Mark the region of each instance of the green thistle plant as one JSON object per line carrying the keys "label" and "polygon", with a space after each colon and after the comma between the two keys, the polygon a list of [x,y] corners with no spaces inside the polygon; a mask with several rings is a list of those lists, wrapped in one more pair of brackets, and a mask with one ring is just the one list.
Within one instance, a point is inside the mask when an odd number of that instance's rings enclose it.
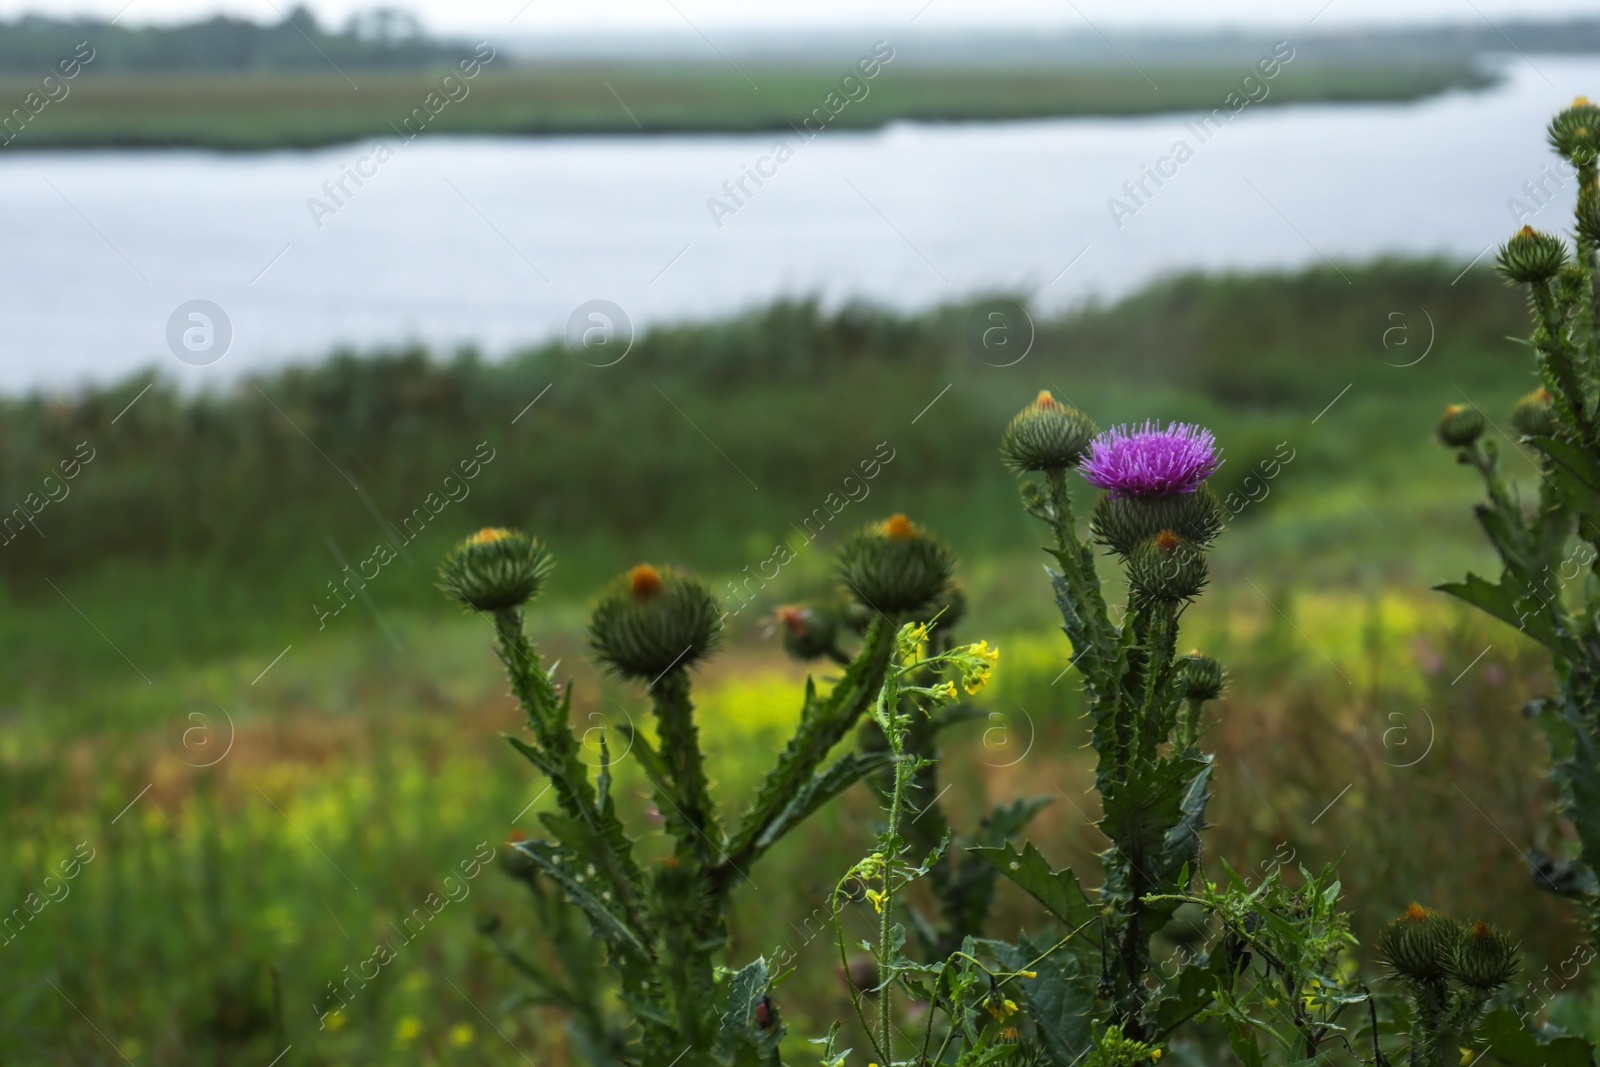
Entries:
{"label": "green thistle plant", "polygon": [[[887,768],[891,754],[874,750],[835,757],[835,750],[866,716],[889,668],[899,614],[873,616],[842,676],[825,696],[808,682],[796,729],[748,806],[736,818],[718,810],[707,776],[691,698],[691,669],[713,650],[719,637],[718,608],[706,585],[685,574],[641,564],[605,591],[589,622],[596,660],[621,677],[646,684],[656,726],[655,739],[625,728],[623,750],[639,762],[674,849],[649,868],[638,860],[612,795],[613,745],[602,735],[597,766],[592,769],[571,723],[572,687],[557,683],[523,630],[523,605],[539,592],[550,558],[531,537],[494,529],[470,539],[446,557],[440,579],[447,594],[491,615],[512,690],[526,713],[528,732],[506,740],[550,781],[554,809],[538,815],[547,837],[515,841],[503,867],[527,888],[557,965],[542,964],[516,949],[493,916],[482,923],[508,962],[532,984],[535,1002],[560,1007],[572,1017],[572,1033],[583,1055],[597,1063],[657,1067],[697,1050],[684,1064],[776,1065],[785,1031],[781,1012],[769,995],[775,974],[762,957],[735,969],[724,965],[730,896],[769,849],[853,783]],[[942,545],[917,530],[904,537],[897,523],[878,533],[878,557],[864,545],[855,560],[882,583],[902,582],[897,602],[924,606],[942,594],[954,562]],[[979,655],[960,677],[976,681],[991,662]]]}
{"label": "green thistle plant", "polygon": [[1490,999],[1508,984],[1519,966],[1519,954],[1513,941],[1484,922],[1467,925],[1415,903],[1381,930],[1379,945],[1392,979],[1400,983],[1410,1003],[1412,1063],[1418,1067],[1456,1067],[1457,1050],[1472,1043]]}
{"label": "green thistle plant", "polygon": [[1600,109],[1581,98],[1554,118],[1549,129],[1550,145],[1580,168],[1575,246],[1570,249],[1563,239],[1524,228],[1503,249],[1498,268],[1509,281],[1528,286],[1534,328],[1529,342],[1541,387],[1519,400],[1509,418],[1537,460],[1540,474],[1537,501],[1526,504],[1500,470],[1499,454],[1492,441],[1445,439],[1463,463],[1478,469],[1489,499],[1477,509],[1478,521],[1501,560],[1501,573],[1495,582],[1476,575],[1438,588],[1505,622],[1546,647],[1555,665],[1557,695],[1534,705],[1554,758],[1553,776],[1563,811],[1577,832],[1577,854],[1547,859],[1535,875],[1540,886],[1565,889],[1588,906],[1600,936],[1600,898],[1593,891],[1600,866],[1600,723],[1600,588],[1596,561],[1600,554],[1600,389],[1594,370],[1600,358],[1600,301],[1596,300],[1597,184],[1594,149],[1600,134]]}
{"label": "green thistle plant", "polygon": [[1554,410],[1552,393],[1541,387],[1520,398],[1509,413],[1512,425],[1523,437],[1552,437],[1558,430],[1560,425]]}
{"label": "green thistle plant", "polygon": [[598,659],[619,676],[653,683],[670,670],[686,670],[705,658],[717,645],[721,636],[718,605],[708,586],[694,577],[668,569],[662,570],[642,563],[616,581],[595,607],[589,625],[590,642]]}
{"label": "green thistle plant", "polygon": [[1530,226],[1525,226],[1502,247],[1497,255],[1496,268],[1511,282],[1527,284],[1548,283],[1567,265],[1568,253],[1565,244],[1558,238],[1536,230]]}
{"label": "green thistle plant", "polygon": [[446,557],[439,570],[439,588],[474,611],[490,612],[518,607],[539,595],[552,566],[551,556],[538,541],[520,533],[497,528],[485,528],[463,541]]}
{"label": "green thistle plant", "polygon": [[888,614],[914,612],[925,608],[946,592],[954,570],[954,558],[947,546],[902,515],[896,514],[883,522],[870,525],[859,531],[846,542],[839,556],[838,569],[842,579],[863,605],[874,611]]}
{"label": "green thistle plant", "polygon": [[1077,465],[1097,432],[1093,422],[1076,407],[1060,403],[1046,390],[1039,393],[1034,403],[1017,414],[1006,428],[1002,436],[1000,451],[1007,467],[1017,473],[1068,469]]}
{"label": "green thistle plant", "polygon": [[1482,413],[1474,408],[1457,405],[1450,405],[1445,410],[1439,422],[1436,433],[1441,442],[1450,447],[1467,447],[1473,444],[1483,433],[1486,423]]}

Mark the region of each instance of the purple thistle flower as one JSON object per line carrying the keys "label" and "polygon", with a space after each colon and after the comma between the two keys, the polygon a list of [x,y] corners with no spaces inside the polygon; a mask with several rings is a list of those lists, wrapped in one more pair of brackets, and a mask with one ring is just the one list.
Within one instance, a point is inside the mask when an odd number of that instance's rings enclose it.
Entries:
{"label": "purple thistle flower", "polygon": [[1220,467],[1215,440],[1210,430],[1191,424],[1173,423],[1163,429],[1148,420],[1141,428],[1119,426],[1102,433],[1094,439],[1080,471],[1089,484],[1109,491],[1112,497],[1156,497],[1192,493]]}

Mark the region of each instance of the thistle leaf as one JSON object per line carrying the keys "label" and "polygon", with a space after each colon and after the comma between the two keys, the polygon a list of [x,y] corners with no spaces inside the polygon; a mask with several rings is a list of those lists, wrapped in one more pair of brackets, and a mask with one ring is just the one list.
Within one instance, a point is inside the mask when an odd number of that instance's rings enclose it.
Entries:
{"label": "thistle leaf", "polygon": [[1575,643],[1560,631],[1541,608],[1519,611],[1518,604],[1530,601],[1540,605],[1538,598],[1525,595],[1515,587],[1508,587],[1504,580],[1497,584],[1470,572],[1464,582],[1446,583],[1433,587],[1439,591],[1451,595],[1522,631],[1560,656],[1570,660],[1581,659],[1581,654]]}
{"label": "thistle leaf", "polygon": [[529,857],[541,871],[564,890],[569,900],[585,912],[596,935],[618,950],[641,959],[646,959],[650,956],[643,939],[590,886],[585,884],[571,868],[571,861],[558,847],[548,842],[531,840],[517,843],[514,847]]}
{"label": "thistle leaf", "polygon": [[979,846],[968,849],[969,853],[982,859],[1033,897],[1069,929],[1075,929],[1095,919],[1096,909],[1086,896],[1070,867],[1054,872],[1034,845],[1028,841],[1020,854],[1008,843],[1000,846]]}

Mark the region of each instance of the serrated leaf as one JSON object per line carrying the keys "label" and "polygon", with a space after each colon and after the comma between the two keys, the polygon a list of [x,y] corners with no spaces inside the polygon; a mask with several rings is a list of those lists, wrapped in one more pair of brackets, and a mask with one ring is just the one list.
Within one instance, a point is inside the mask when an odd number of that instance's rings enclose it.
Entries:
{"label": "serrated leaf", "polygon": [[1600,514],[1600,464],[1593,455],[1575,443],[1559,438],[1544,436],[1530,438],[1530,445],[1552,460],[1551,473],[1576,511],[1593,515]]}
{"label": "serrated leaf", "polygon": [[[1578,650],[1572,641],[1563,635],[1548,618],[1538,598],[1525,595],[1522,586],[1507,587],[1504,582],[1492,583],[1478,575],[1469,573],[1465,581],[1438,585],[1435,589],[1457,598],[1516,628],[1561,656],[1570,659],[1579,658]],[[1528,603],[1530,607],[1520,610],[1516,605]]]}
{"label": "serrated leaf", "polygon": [[640,957],[648,957],[649,953],[644,940],[624,919],[612,910],[612,906],[572,873],[554,844],[542,841],[522,841],[513,846],[528,856],[543,873],[563,889],[569,899],[585,912],[595,933],[614,947]]}
{"label": "serrated leaf", "polygon": [[[1187,887],[1178,883],[1185,866],[1192,868],[1199,854],[1199,832],[1204,826],[1204,810],[1209,797],[1210,758],[1179,754],[1157,762],[1150,770],[1124,782],[1109,783],[1103,794],[1102,830],[1114,843],[1117,862],[1111,869],[1118,877],[1107,880],[1110,894],[1123,896],[1176,893]],[[1177,900],[1149,903],[1147,913],[1165,921],[1178,908]]]}
{"label": "serrated leaf", "polygon": [[1009,843],[998,846],[977,846],[967,849],[968,853],[979,857],[1031,895],[1071,931],[1096,919],[1097,912],[1084,893],[1076,877],[1069,867],[1053,872],[1047,862],[1031,842],[1027,842],[1020,854]]}

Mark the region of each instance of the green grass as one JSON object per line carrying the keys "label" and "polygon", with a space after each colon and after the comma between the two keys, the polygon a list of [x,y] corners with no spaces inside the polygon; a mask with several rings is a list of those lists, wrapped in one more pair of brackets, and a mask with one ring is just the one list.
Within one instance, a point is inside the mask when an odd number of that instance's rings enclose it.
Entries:
{"label": "green grass", "polygon": [[[518,67],[502,56],[471,81],[455,81],[441,91],[442,72],[353,71],[349,82],[337,73],[280,75],[131,75],[87,70],[61,102],[49,104],[9,144],[13,148],[182,146],[234,150],[309,147],[369,138],[397,140],[431,93],[454,98],[434,116],[419,112],[409,128],[427,133],[527,135],[658,132],[789,132],[826,103],[851,68],[743,65],[744,73],[725,65],[557,63]],[[857,102],[832,106],[827,128],[870,129],[895,120],[979,121],[1212,110],[1236,91],[1251,65],[1151,66],[1143,74],[1124,66],[990,68],[917,66],[901,58],[848,92]],[[1458,87],[1481,87],[1488,79],[1465,60],[1428,60],[1402,66],[1318,65],[1303,58],[1281,69],[1261,104],[1411,100]],[[35,86],[25,81],[0,80],[0,100],[20,103]]]}

